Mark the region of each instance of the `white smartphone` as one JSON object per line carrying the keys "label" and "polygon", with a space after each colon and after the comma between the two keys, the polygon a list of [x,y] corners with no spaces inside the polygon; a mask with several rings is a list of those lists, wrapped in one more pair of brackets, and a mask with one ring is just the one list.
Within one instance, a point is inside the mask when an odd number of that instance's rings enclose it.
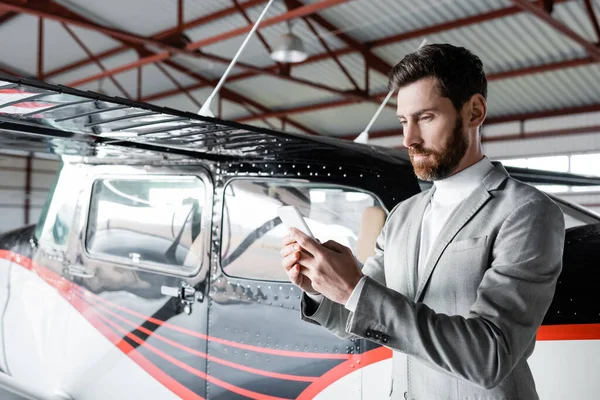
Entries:
{"label": "white smartphone", "polygon": [[308,236],[314,239],[313,235],[300,212],[296,206],[282,206],[278,208],[278,215],[284,224],[289,228],[293,227],[299,230]]}

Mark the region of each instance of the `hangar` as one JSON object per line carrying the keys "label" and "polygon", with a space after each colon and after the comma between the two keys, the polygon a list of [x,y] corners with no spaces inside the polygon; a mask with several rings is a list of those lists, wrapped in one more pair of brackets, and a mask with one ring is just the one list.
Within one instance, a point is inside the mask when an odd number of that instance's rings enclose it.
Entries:
{"label": "hangar", "polygon": [[[290,150],[275,156],[269,162],[294,161],[279,178],[289,180],[293,174],[308,180],[316,174],[309,167],[326,167],[325,157],[344,165],[361,152],[350,143],[363,131],[388,94],[388,73],[393,66],[422,43],[446,43],[466,47],[481,58],[488,80],[488,114],[481,131],[484,152],[556,199],[584,208],[576,217],[589,223],[600,210],[600,185],[593,180],[600,175],[600,4],[593,0],[540,1],[510,0],[393,1],[341,0],[275,0],[129,1],[124,2],[1,0],[0,5],[0,47],[7,56],[0,61],[0,72],[18,80],[0,80],[0,130],[8,134],[0,144],[0,234],[44,220],[48,197],[55,188],[55,175],[62,167],[60,155],[70,160],[78,154],[24,146],[21,140],[13,140],[15,116],[31,114],[45,107],[40,90],[74,96],[73,102],[100,95],[106,107],[136,110],[143,102],[166,123],[168,117],[194,119],[178,112],[198,113],[225,72],[229,75],[212,102],[212,114],[228,123],[213,125],[225,135],[236,128],[241,140],[251,134],[268,141],[273,130],[290,136],[273,137]],[[308,194],[309,203],[328,203],[351,212],[398,201],[347,189],[334,191],[321,187],[268,187],[268,192],[292,198],[298,193]],[[397,100],[392,96],[370,128],[366,157],[386,156],[401,164],[394,154],[403,152],[402,129],[395,114]],[[189,394],[186,380],[163,374],[161,380],[142,367],[140,374],[150,374],[172,392],[183,398],[234,398],[221,363],[213,367],[221,385],[197,376],[206,387]],[[283,277],[255,271],[242,264],[234,275],[256,280],[250,284],[212,284],[215,302],[221,304],[240,296],[260,301],[259,281],[281,282]],[[299,363],[300,375],[284,374],[276,368],[265,368],[279,379],[294,381],[297,387],[286,392],[289,398],[328,393],[307,389],[316,379]],[[215,156],[215,170],[259,176],[274,172],[269,169],[244,171],[241,158],[234,169],[226,156],[239,155],[230,148],[217,146],[202,157]],[[594,398],[596,389],[574,383],[570,386],[543,388],[559,397],[572,396],[572,386],[579,387],[578,399]],[[43,118],[59,131],[70,132],[65,122],[97,111],[83,109],[71,114]],[[157,199],[175,194],[182,200],[199,182],[183,182],[171,195],[163,184],[152,189]],[[242,398],[273,395],[263,384],[249,383],[233,394]],[[375,170],[342,170],[337,178],[375,179]],[[254,181],[228,185],[232,192],[253,193],[263,187]],[[164,159],[178,163],[177,150],[202,149],[203,142],[178,142],[176,151]],[[597,321],[578,339],[598,343],[600,336]],[[38,368],[46,388],[61,389],[77,399],[69,390],[54,385],[47,368]],[[216,264],[235,270],[238,255],[234,250]],[[189,218],[180,212],[172,214],[173,236],[177,238],[174,221],[180,218],[181,233]],[[134,150],[107,151],[108,156],[137,158]],[[274,344],[275,339],[262,338],[259,328],[251,346]],[[259,157],[253,144],[241,141],[242,152]],[[368,372],[348,392],[370,385]],[[164,141],[144,150],[154,155],[161,152]],[[249,38],[233,69],[226,71],[247,38]],[[589,347],[572,347],[572,353],[584,357]],[[252,36],[247,36],[268,5],[260,25]],[[235,219],[235,203],[232,199],[226,216]],[[318,152],[302,161],[293,146],[305,153]],[[348,228],[359,238],[361,220]],[[139,322],[143,335],[152,336],[153,330]],[[102,136],[103,131],[81,129],[80,133]],[[589,372],[598,367],[597,362],[580,366]],[[195,369],[206,375],[209,362]],[[107,147],[122,143],[112,135]],[[190,354],[172,359],[174,366]],[[359,352],[357,345],[345,346],[353,352]],[[59,341],[68,353],[69,341]],[[216,350],[207,348],[203,360]],[[73,392],[94,392],[78,387]],[[256,357],[255,364],[270,359]],[[234,321],[224,329],[236,329]],[[35,86],[43,81],[52,87]],[[2,284],[10,287],[10,276]],[[164,383],[173,378],[178,384]]]}

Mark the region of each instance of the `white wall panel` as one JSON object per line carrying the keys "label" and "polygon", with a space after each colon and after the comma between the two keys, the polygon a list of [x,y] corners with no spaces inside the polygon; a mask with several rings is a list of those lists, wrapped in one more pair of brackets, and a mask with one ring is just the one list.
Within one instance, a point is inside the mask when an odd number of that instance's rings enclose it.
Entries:
{"label": "white wall panel", "polygon": [[540,155],[562,154],[584,152],[595,151],[600,149],[600,132],[596,133],[550,137],[507,141],[491,142],[483,144],[484,152],[491,158],[499,158],[522,157]]}
{"label": "white wall panel", "polygon": [[0,233],[10,231],[16,228],[24,225],[24,216],[22,210],[12,209],[0,207]]}
{"label": "white wall panel", "polygon": [[[0,233],[26,225],[26,207],[27,157],[0,154]],[[59,166],[58,160],[33,158],[31,164],[31,170],[28,219],[30,224],[37,222],[51,187],[55,180],[55,176]]]}

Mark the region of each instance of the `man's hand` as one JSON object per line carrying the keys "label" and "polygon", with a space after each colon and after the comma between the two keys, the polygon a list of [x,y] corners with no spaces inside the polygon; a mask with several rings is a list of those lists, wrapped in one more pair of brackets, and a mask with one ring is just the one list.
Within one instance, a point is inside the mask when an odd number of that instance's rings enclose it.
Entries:
{"label": "man's hand", "polygon": [[[314,291],[322,294],[331,300],[341,304],[345,304],[362,276],[359,266],[350,249],[334,241],[328,241],[322,245],[296,229],[292,228],[286,240],[288,244],[283,250],[287,250],[291,245],[293,252],[284,259],[284,268],[294,262],[291,269],[298,268],[296,272],[288,273],[292,282],[300,286],[295,282],[306,279],[310,282],[310,286]],[[301,250],[296,250],[296,245]]]}
{"label": "man's hand", "polygon": [[291,282],[300,288],[305,292],[312,294],[320,294],[313,288],[311,280],[300,272],[302,266],[298,262],[302,249],[295,240],[291,239],[289,235],[283,238],[283,247],[281,251],[282,261],[282,265],[286,272]]}

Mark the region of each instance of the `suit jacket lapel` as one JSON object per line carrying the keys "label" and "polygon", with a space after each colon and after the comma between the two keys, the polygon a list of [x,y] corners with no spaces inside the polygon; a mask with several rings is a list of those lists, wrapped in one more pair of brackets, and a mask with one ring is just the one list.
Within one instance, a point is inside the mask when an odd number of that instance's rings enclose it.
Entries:
{"label": "suit jacket lapel", "polygon": [[[419,301],[423,291],[444,250],[464,225],[475,215],[491,196],[484,185],[480,185],[472,194],[467,197],[464,201],[455,211],[448,222],[442,230],[433,244],[428,258],[423,277],[419,277],[419,285],[414,301]],[[416,249],[417,255],[419,249]]]}
{"label": "suit jacket lapel", "polygon": [[423,216],[426,209],[435,190],[435,186],[433,186],[428,193],[423,196],[417,204],[416,208],[411,214],[409,218],[405,254],[405,273],[407,277],[406,281],[408,286],[405,293],[409,293],[409,298],[413,298],[415,293],[415,274],[419,253],[421,228]]}

